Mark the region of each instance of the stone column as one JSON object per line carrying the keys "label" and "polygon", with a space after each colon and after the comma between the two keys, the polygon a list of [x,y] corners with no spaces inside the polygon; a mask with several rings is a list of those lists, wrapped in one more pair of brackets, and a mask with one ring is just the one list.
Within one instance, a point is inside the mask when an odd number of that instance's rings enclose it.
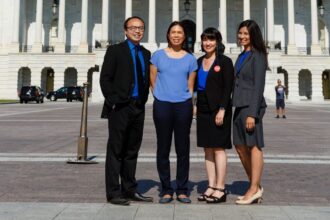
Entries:
{"label": "stone column", "polygon": [[66,68],[63,66],[59,67],[55,67],[54,70],[54,89],[59,89],[59,88],[64,86],[65,74],[64,75]]}
{"label": "stone column", "polygon": [[78,86],[83,85],[84,82],[87,82],[88,78],[88,68],[83,66],[78,68],[77,69],[78,73],[77,74],[77,84]]}
{"label": "stone column", "polygon": [[196,53],[200,51],[201,49],[201,44],[200,35],[202,34],[203,30],[203,0],[196,0],[196,41],[194,47],[194,52]]}
{"label": "stone column", "polygon": [[156,0],[149,0],[149,19],[148,36],[148,49],[152,51],[154,51],[157,49],[156,38]]}
{"label": "stone column", "polygon": [[126,19],[132,16],[132,0],[126,0],[125,5],[125,19]]}
{"label": "stone column", "polygon": [[22,22],[23,23],[22,28],[20,31],[22,34],[22,41],[20,43],[22,46],[22,51],[24,51],[25,47],[27,44],[27,38],[28,32],[27,28],[28,28],[27,20],[26,5],[29,4],[25,1],[21,1],[21,3],[20,7],[21,13],[20,22]]}
{"label": "stone column", "polygon": [[311,0],[311,29],[312,37],[311,54],[314,55],[321,55],[322,53],[321,47],[319,41],[319,32],[318,21],[317,0]]}
{"label": "stone column", "polygon": [[42,25],[43,9],[43,0],[37,0],[36,11],[36,16],[35,33],[35,38],[34,43],[32,47],[32,52],[35,53],[42,53],[42,31],[43,23]]}
{"label": "stone column", "polygon": [[40,65],[36,63],[30,65],[31,74],[31,78],[30,85],[36,85],[40,86],[41,84],[42,69],[41,65]]}
{"label": "stone column", "polygon": [[93,72],[93,76],[92,89],[93,87],[92,91],[91,102],[95,103],[104,101],[103,95],[101,90],[99,82],[100,78],[100,72]]}
{"label": "stone column", "polygon": [[81,39],[80,44],[78,49],[78,53],[88,53],[88,44],[87,40],[88,30],[88,0],[82,0],[81,18]]}
{"label": "stone column", "polygon": [[19,53],[19,49],[20,43],[19,43],[20,25],[20,8],[21,10],[20,4],[20,0],[14,0],[14,4],[13,19],[13,25],[12,40],[10,48],[10,52],[15,53]]}
{"label": "stone column", "polygon": [[295,42],[295,19],[294,4],[294,0],[288,0],[288,35],[289,41],[287,47],[287,54],[291,55],[295,55],[299,53],[298,52]]}
{"label": "stone column", "polygon": [[107,44],[108,40],[109,18],[109,0],[103,0],[102,3],[102,27],[101,44],[103,48],[105,48]]}
{"label": "stone column", "polygon": [[59,10],[58,27],[58,41],[55,46],[55,52],[58,53],[65,53],[65,16],[65,6],[66,0],[60,0],[59,3]]}
{"label": "stone column", "polygon": [[227,42],[227,16],[226,12],[227,8],[226,2],[227,4],[227,0],[220,0],[220,4],[219,15],[220,13],[219,20],[219,31],[221,32],[223,39],[223,43],[226,44]]}
{"label": "stone column", "polygon": [[268,44],[272,47],[270,48],[274,48],[273,41],[274,43],[274,0],[267,0],[267,36]]}
{"label": "stone column", "polygon": [[172,21],[178,21],[179,19],[179,0],[172,0]]}
{"label": "stone column", "polygon": [[244,1],[243,12],[243,20],[247,20],[250,19],[250,0],[242,0]]}
{"label": "stone column", "polygon": [[288,100],[292,102],[296,102],[300,100],[299,93],[299,74],[296,67],[295,69],[294,65],[293,67],[285,68],[288,73]]}
{"label": "stone column", "polygon": [[310,67],[312,82],[312,94],[311,98],[313,102],[317,102],[324,101],[323,89],[322,78],[322,71],[324,71],[320,68],[318,68],[316,67],[318,66],[314,66],[317,68],[311,68]]}

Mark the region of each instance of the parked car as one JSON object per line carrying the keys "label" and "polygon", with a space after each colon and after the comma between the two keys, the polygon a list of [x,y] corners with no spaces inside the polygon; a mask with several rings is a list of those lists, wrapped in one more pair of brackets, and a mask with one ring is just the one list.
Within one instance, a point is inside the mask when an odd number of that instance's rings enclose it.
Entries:
{"label": "parked car", "polygon": [[46,98],[50,100],[51,101],[57,101],[57,99],[66,99],[67,97],[67,91],[68,87],[62,87],[60,88],[55,91],[49,91],[51,92],[47,93]]}
{"label": "parked car", "polygon": [[36,86],[23,86],[21,89],[19,96],[20,101],[21,105],[23,102],[26,103],[29,101],[36,101],[36,103],[43,103],[44,101],[44,93],[42,89],[40,87]]}
{"label": "parked car", "polygon": [[84,92],[83,87],[79,86],[70,86],[69,88],[68,86],[67,93],[67,102],[72,102],[72,100],[83,101]]}

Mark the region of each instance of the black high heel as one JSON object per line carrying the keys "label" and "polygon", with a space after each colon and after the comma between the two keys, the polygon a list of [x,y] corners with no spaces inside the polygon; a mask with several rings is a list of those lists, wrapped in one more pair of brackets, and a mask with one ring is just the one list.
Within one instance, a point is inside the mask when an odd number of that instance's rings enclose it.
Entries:
{"label": "black high heel", "polygon": [[217,203],[221,203],[226,202],[226,200],[228,192],[224,189],[219,188],[215,188],[215,190],[225,193],[220,197],[216,197],[212,195],[207,198],[209,199],[206,199],[206,202],[209,203],[213,203],[211,204]]}
{"label": "black high heel", "polygon": [[[201,194],[198,198],[197,197],[198,201],[207,201],[207,198],[211,197],[209,196],[211,195],[207,195],[205,193]],[[209,186],[206,188],[209,189],[209,188],[213,190],[216,190],[216,188]]]}

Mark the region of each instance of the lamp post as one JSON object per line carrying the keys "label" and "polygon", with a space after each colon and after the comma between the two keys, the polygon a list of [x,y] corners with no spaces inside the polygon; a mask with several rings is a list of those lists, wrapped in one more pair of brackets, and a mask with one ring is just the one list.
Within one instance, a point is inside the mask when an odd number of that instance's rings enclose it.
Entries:
{"label": "lamp post", "polygon": [[52,6],[52,11],[54,17],[57,13],[58,5],[58,0],[54,0]]}
{"label": "lamp post", "polygon": [[325,16],[324,15],[324,13],[325,7],[324,9],[323,1],[322,0],[318,0],[317,4],[318,6],[318,10],[321,17]]}
{"label": "lamp post", "polygon": [[184,8],[186,12],[187,15],[189,13],[191,4],[189,0],[186,0],[184,3]]}
{"label": "lamp post", "polygon": [[321,17],[323,17],[325,8],[324,7],[322,4],[321,6],[319,6],[318,10],[319,8],[319,13]]}

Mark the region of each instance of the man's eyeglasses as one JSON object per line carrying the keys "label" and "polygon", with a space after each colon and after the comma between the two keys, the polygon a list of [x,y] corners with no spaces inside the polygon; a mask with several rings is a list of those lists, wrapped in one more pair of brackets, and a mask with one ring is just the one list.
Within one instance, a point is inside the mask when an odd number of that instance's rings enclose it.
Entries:
{"label": "man's eyeglasses", "polygon": [[145,27],[143,26],[130,26],[132,27],[127,27],[127,29],[131,31],[135,31],[139,30],[140,31],[144,31],[145,29]]}

